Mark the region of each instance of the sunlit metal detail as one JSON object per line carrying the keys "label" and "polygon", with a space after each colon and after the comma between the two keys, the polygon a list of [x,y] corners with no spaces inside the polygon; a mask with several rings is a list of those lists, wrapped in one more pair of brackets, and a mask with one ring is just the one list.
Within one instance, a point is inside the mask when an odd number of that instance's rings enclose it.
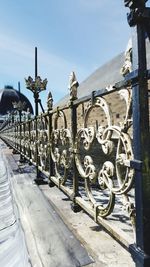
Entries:
{"label": "sunlit metal detail", "polygon": [[40,76],[37,76],[37,73],[35,73],[35,81],[30,75],[27,80],[25,77],[26,88],[30,90],[31,91],[32,91],[34,97],[35,105],[35,114],[37,117],[39,113],[38,109],[38,105],[39,103],[43,111],[44,112],[42,104],[39,98],[39,93],[43,91],[44,90],[46,90],[46,86],[48,82],[47,79],[42,80]]}
{"label": "sunlit metal detail", "polygon": [[42,169],[46,171],[47,169],[48,162],[49,156],[49,150],[48,135],[48,131],[47,126],[48,128],[48,122],[47,117],[43,117],[41,113],[41,116],[38,117],[37,126],[38,124],[38,149],[39,161],[39,165]]}
{"label": "sunlit metal detail", "polygon": [[75,73],[72,71],[69,77],[69,83],[68,87],[70,91],[70,100],[74,100],[77,99],[77,89],[79,85],[78,81],[77,81]]}
{"label": "sunlit metal detail", "polygon": [[24,129],[24,125],[22,122],[20,129],[21,127],[20,131],[21,129],[20,136],[20,140],[21,138],[20,143],[20,147],[21,145],[20,149],[23,154],[24,154],[24,150],[25,140],[25,134]]}
{"label": "sunlit metal detail", "polygon": [[[67,177],[68,171],[71,165],[72,157],[72,145],[71,134],[70,130],[66,128],[67,126],[66,122],[66,118],[64,112],[60,111],[59,111],[55,114],[54,123],[54,129],[51,134],[51,143],[50,141],[51,147],[51,154],[54,164],[54,165],[56,176],[59,180],[61,184],[65,184]],[[63,122],[63,128],[59,129],[58,120],[60,118],[62,118]]]}
{"label": "sunlit metal detail", "polygon": [[[66,110],[60,109],[52,109],[53,102],[51,93],[49,93],[47,102],[48,106],[48,112],[42,113],[33,119],[20,123],[16,122],[13,127],[13,131],[10,130],[12,125],[8,124],[8,128],[5,137],[7,136],[11,144],[15,143],[14,147],[20,151],[30,161],[41,171],[49,177],[51,175],[50,170],[50,162],[53,161],[53,169],[52,176],[58,185],[64,188],[69,188],[69,184],[73,183],[73,164],[75,163],[78,173],[76,179],[81,180],[84,185],[85,194],[81,199],[88,202],[89,207],[94,213],[95,222],[101,217],[105,218],[112,213],[118,198],[124,208],[128,213],[132,223],[135,227],[135,210],[134,205],[131,201],[129,192],[133,185],[134,173],[130,163],[133,159],[133,155],[131,143],[132,137],[132,133],[131,129],[132,123],[132,113],[131,106],[132,94],[129,88],[122,88],[115,93],[124,104],[124,115],[115,125],[114,117],[112,112],[109,104],[106,97],[92,97],[85,105],[83,121],[83,127],[78,129],[75,140],[73,138],[72,127],[68,125],[69,111],[71,115],[71,106],[67,107]],[[98,116],[104,119],[98,121],[93,113],[92,124],[88,124],[91,113],[98,109]],[[107,94],[111,94],[114,88],[113,86]]]}
{"label": "sunlit metal detail", "polygon": [[120,123],[121,129],[123,132],[127,132],[128,130],[132,125],[132,109],[131,111],[132,107],[131,108],[132,100],[132,91],[129,89],[122,89],[118,91],[118,95],[119,94],[121,99],[125,99],[124,100],[126,104],[126,112],[125,116],[124,121],[123,121]]}
{"label": "sunlit metal detail", "polygon": [[125,52],[125,58],[124,63],[120,71],[120,73],[124,76],[132,71],[132,41],[130,38]]}
{"label": "sunlit metal detail", "polygon": [[47,98],[47,106],[48,110],[51,110],[53,107],[53,98],[51,92],[49,92]]}
{"label": "sunlit metal detail", "polygon": [[[123,203],[128,203],[128,205],[126,204],[128,212],[131,213],[130,206],[134,211],[133,205],[129,199],[126,195],[129,191],[133,183],[134,173],[133,169],[130,166],[130,162],[133,158],[130,134],[129,136],[128,131],[131,125],[130,107],[131,103],[131,96],[128,90],[125,89],[120,92],[121,97],[123,97],[125,101],[126,105],[126,115],[124,120],[121,124],[120,127],[113,124],[113,122],[110,108],[105,99],[101,97],[96,98],[93,103],[91,100],[88,105],[85,113],[84,122],[84,128],[80,129],[77,134],[75,147],[76,151],[75,159],[76,161],[76,165],[80,174],[85,180],[85,187],[88,198],[92,205],[97,206],[97,216],[105,217],[109,215],[112,211],[114,207],[115,203],[115,196],[122,195],[124,200]],[[96,127],[88,127],[87,123],[91,110],[96,107],[99,107],[104,114],[105,120],[104,125],[96,125]],[[105,206],[100,201],[97,203],[92,192],[92,184],[96,184],[99,183],[99,190],[104,192],[105,195],[107,190],[107,204],[105,200]],[[90,154],[93,144],[96,140],[100,147],[101,154],[106,156],[100,156],[101,161],[100,161],[98,169],[95,164],[94,160]],[[85,149],[85,153],[84,159],[81,150],[81,146]],[[108,160],[104,161],[106,157]]]}
{"label": "sunlit metal detail", "polygon": [[32,120],[31,123],[30,138],[30,143],[31,159],[31,163],[32,161],[35,165],[36,161],[36,124],[35,126],[36,121],[34,120]]}
{"label": "sunlit metal detail", "polygon": [[47,79],[42,80],[40,76],[35,77],[35,80],[33,80],[33,79],[30,75],[27,79],[25,78],[26,85],[27,89],[28,89],[34,93],[39,93],[44,90],[46,90],[47,82],[48,82]]}
{"label": "sunlit metal detail", "polygon": [[24,144],[25,154],[28,159],[30,159],[30,122],[26,123],[25,124],[25,129],[24,140]]}

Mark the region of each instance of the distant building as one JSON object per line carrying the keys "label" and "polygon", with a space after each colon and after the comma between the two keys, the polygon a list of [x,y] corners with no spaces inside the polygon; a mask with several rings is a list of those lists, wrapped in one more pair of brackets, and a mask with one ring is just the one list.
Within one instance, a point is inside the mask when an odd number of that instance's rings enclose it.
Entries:
{"label": "distant building", "polygon": [[27,97],[17,90],[12,87],[13,86],[8,85],[1,89],[0,90],[0,123],[1,123],[5,120],[7,115],[13,112],[14,108],[13,103],[21,101],[21,102],[25,102],[24,111],[27,111],[33,114],[33,108],[30,102]]}
{"label": "distant building", "polygon": [[9,112],[13,111],[14,107],[13,106],[13,102],[19,102],[17,101],[25,102],[26,104],[24,110],[25,111],[29,110],[32,115],[33,113],[33,109],[31,104],[27,97],[20,92],[15,89],[11,86],[8,85],[3,88],[5,89],[0,89],[0,115],[4,115],[8,113]]}

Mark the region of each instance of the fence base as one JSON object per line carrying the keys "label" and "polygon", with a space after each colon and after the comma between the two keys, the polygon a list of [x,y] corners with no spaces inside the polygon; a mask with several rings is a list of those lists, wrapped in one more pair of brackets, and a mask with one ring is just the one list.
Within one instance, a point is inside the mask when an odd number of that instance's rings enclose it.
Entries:
{"label": "fence base", "polygon": [[131,246],[130,244],[129,250],[132,256],[132,257],[136,264],[136,267],[149,267],[150,265],[150,256],[145,254],[143,251],[134,244],[132,244]]}
{"label": "fence base", "polygon": [[26,161],[24,157],[20,156],[20,158],[19,162],[21,163],[25,163]]}
{"label": "fence base", "polygon": [[19,154],[19,152],[13,148],[13,149],[12,153],[15,154]]}
{"label": "fence base", "polygon": [[48,184],[48,181],[41,177],[34,179],[34,182],[38,185],[43,185]]}
{"label": "fence base", "polygon": [[49,187],[51,188],[56,186],[54,182],[50,180],[48,183]]}
{"label": "fence base", "polygon": [[72,204],[71,202],[71,209],[76,213],[81,211],[82,209],[78,204],[73,202]]}

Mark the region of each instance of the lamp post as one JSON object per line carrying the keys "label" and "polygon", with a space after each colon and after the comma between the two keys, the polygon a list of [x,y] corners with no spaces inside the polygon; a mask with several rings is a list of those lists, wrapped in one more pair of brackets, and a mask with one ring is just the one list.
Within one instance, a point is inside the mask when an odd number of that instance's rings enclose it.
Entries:
{"label": "lamp post", "polygon": [[48,81],[47,80],[47,79],[42,80],[40,76],[37,75],[37,47],[35,47],[35,81],[30,75],[27,80],[26,78],[25,80],[26,84],[26,88],[30,90],[33,94],[35,102],[35,116],[38,116],[38,103],[42,103],[41,102],[39,98],[39,93],[45,90],[46,90],[46,86]]}
{"label": "lamp post", "polygon": [[47,80],[47,79],[42,80],[40,76],[36,76],[34,81],[30,75],[27,80],[26,78],[25,80],[26,84],[26,88],[30,90],[31,91],[32,91],[34,97],[35,103],[35,116],[38,116],[38,104],[40,101],[39,97],[39,93],[44,90],[46,90]]}
{"label": "lamp post", "polygon": [[25,81],[27,90],[28,89],[33,93],[35,104],[35,110],[36,128],[36,163],[37,179],[35,179],[35,181],[38,185],[39,184],[43,183],[43,180],[39,178],[38,161],[38,136],[37,121],[37,117],[39,113],[38,112],[38,104],[40,104],[43,112],[44,110],[42,106],[40,98],[39,100],[39,95],[42,91],[46,90],[46,86],[48,81],[47,80],[47,79],[42,80],[40,76],[38,76],[37,65],[37,47],[35,47],[35,81],[30,75],[27,80],[26,78]]}

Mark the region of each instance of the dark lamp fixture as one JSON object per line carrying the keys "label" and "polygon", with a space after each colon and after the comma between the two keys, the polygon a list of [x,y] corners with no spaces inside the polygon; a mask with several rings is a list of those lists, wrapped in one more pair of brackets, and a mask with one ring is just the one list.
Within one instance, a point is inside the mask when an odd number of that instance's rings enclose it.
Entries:
{"label": "dark lamp fixture", "polygon": [[42,80],[40,76],[35,77],[35,82],[31,76],[29,76],[28,79],[25,79],[26,84],[26,88],[33,92],[34,93],[40,93],[42,91],[46,90],[46,86],[48,81],[47,80],[47,79]]}

